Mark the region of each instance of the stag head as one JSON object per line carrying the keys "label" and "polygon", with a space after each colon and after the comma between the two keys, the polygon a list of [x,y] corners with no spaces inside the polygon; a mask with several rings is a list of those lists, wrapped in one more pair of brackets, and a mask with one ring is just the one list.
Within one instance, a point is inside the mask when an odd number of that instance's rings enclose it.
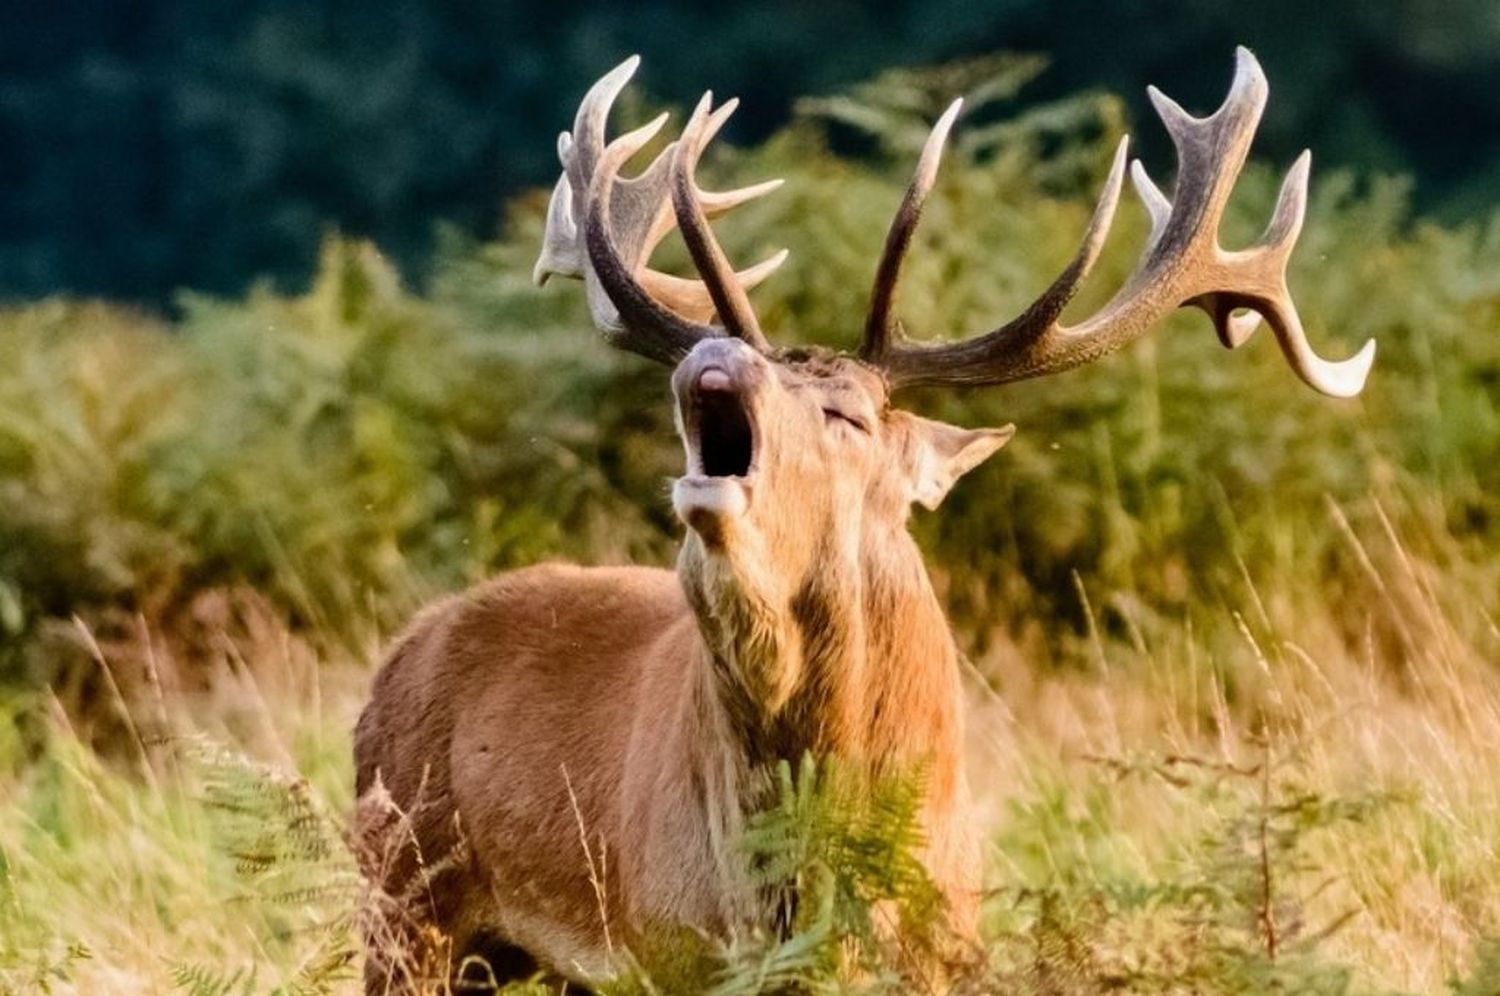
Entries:
{"label": "stag head", "polygon": [[[606,144],[605,125],[610,105],[638,66],[634,56],[601,79],[583,99],[573,130],[558,140],[564,172],[553,194],[537,280],[554,273],[584,279],[593,319],[612,345],[677,367],[672,380],[688,467],[674,487],[674,506],[691,531],[689,553],[730,555],[746,573],[760,567],[779,590],[794,592],[816,571],[868,548],[871,532],[903,527],[911,502],[934,508],[956,480],[1004,444],[1013,428],[968,430],[928,420],[890,406],[891,393],[913,385],[979,387],[1056,373],[1102,357],[1137,339],[1173,310],[1190,305],[1207,311],[1224,346],[1236,349],[1265,320],[1294,372],[1315,390],[1343,398],[1360,392],[1374,357],[1373,341],[1349,359],[1331,363],[1312,352],[1286,284],[1285,270],[1303,220],[1310,158],[1304,152],[1286,176],[1270,222],[1257,245],[1231,252],[1218,245],[1218,227],[1268,97],[1267,81],[1253,56],[1241,47],[1229,96],[1213,115],[1197,119],[1153,88],[1148,92],[1175,145],[1180,166],[1172,198],[1159,191],[1136,161],[1129,171],[1153,224],[1133,274],[1099,312],[1072,326],[1059,318],[1101,253],[1123,185],[1128,139],[1122,141],[1080,248],[1070,265],[1024,313],[990,332],[952,342],[918,343],[907,339],[895,314],[900,269],[962,101],[955,101],[934,125],[879,260],[862,347],[851,356],[820,349],[777,350],[765,339],[746,292],[782,263],[784,252],[736,273],[709,227],[709,219],[775,188],[779,180],[724,193],[702,191],[693,177],[702,150],[736,106],[733,100],[714,110],[711,94],[701,100],[680,136],[635,178],[621,179],[620,169],[658,133],[666,116]],[[702,279],[682,279],[650,268],[650,253],[675,224]]]}

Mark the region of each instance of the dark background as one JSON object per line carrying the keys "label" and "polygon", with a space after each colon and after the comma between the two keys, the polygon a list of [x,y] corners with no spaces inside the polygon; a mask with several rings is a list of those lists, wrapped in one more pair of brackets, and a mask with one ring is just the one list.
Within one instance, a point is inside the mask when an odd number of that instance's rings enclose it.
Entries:
{"label": "dark background", "polygon": [[310,277],[320,236],[330,227],[372,238],[419,280],[440,220],[482,237],[495,232],[502,198],[555,176],[554,142],[588,83],[631,51],[646,57],[640,84],[657,98],[684,104],[706,87],[745,98],[730,140],[755,140],[785,121],[795,97],[838,89],[891,65],[927,63],[1001,49],[1046,53],[1052,66],[1023,96],[1038,100],[1093,87],[1121,94],[1143,121],[1145,84],[1155,82],[1200,113],[1223,92],[1236,42],[1255,48],[1271,78],[1274,96],[1257,152],[1283,162],[1310,145],[1320,165],[1410,175],[1418,209],[1452,221],[1489,206],[1500,196],[1500,5],[1490,0],[1272,0],[1128,0],[1112,3],[945,0],[897,2],[565,2],[297,2],[293,0],[52,0],[10,6],[0,17],[0,299],[69,292],[163,305],[179,287],[232,294],[260,276],[295,289]]}

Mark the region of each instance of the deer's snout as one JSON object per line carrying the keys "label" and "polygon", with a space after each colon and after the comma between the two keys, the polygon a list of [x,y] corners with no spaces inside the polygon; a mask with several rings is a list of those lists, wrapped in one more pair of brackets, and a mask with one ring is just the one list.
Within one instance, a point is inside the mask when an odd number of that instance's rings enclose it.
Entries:
{"label": "deer's snout", "polygon": [[725,544],[730,522],[743,516],[748,509],[754,486],[761,433],[757,418],[757,401],[772,376],[768,362],[752,347],[734,338],[716,338],[698,343],[673,373],[673,389],[678,403],[679,425],[686,451],[686,473],[674,483],[673,504],[680,517],[701,536],[711,549]]}
{"label": "deer's snout", "polygon": [[752,347],[739,339],[724,337],[703,340],[680,362],[672,377],[673,390],[680,404],[687,402],[700,391],[735,393],[744,396],[754,394],[768,379],[768,362]]}

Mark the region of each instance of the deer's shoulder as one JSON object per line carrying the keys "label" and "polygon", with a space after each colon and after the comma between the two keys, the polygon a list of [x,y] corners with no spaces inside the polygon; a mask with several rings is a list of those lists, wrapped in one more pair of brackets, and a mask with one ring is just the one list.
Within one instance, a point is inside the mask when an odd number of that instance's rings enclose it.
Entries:
{"label": "deer's shoulder", "polygon": [[551,620],[617,614],[669,617],[688,611],[677,574],[666,569],[635,566],[608,566],[592,567],[563,563],[544,563],[499,574],[464,593],[450,609],[454,616],[471,625],[513,619],[532,625],[548,625]]}
{"label": "deer's shoulder", "polygon": [[418,615],[404,640],[441,632],[440,642],[461,660],[470,657],[493,663],[498,655],[515,661],[562,651],[604,653],[647,640],[692,616],[676,573],[662,569],[630,566],[586,567],[560,563],[547,563],[500,574]]}

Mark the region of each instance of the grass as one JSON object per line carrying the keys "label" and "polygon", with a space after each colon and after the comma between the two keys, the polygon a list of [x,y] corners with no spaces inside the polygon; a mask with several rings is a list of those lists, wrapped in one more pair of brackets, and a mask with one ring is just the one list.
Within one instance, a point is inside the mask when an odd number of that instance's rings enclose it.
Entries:
{"label": "grass", "polygon": [[[997,813],[999,881],[1057,891],[1069,903],[1098,896],[1109,915],[1099,928],[1122,947],[1103,951],[1109,973],[1180,979],[1207,970],[1201,987],[1218,992],[1224,941],[1233,957],[1310,966],[1341,981],[1332,991],[1435,992],[1469,969],[1484,938],[1493,935],[1500,904],[1487,883],[1496,871],[1499,811],[1493,742],[1500,710],[1493,670],[1500,645],[1493,627],[1473,645],[1461,638],[1429,592],[1409,591],[1423,613],[1421,624],[1397,623],[1404,637],[1423,648],[1404,675],[1384,674],[1373,658],[1338,648],[1343,637],[1284,605],[1268,607],[1259,624],[1241,617],[1244,647],[1219,663],[1188,638],[1163,654],[1118,646],[1104,655],[1096,673],[1057,685],[1028,681],[1034,700],[1013,710],[1019,718],[995,753],[1002,780],[1029,787],[1005,800]],[[1416,578],[1391,575],[1388,587],[1416,586]],[[1217,922],[1222,932],[1202,944],[1204,924]],[[1265,602],[1249,591],[1246,614]],[[1183,669],[1177,653],[1198,658]]]}
{"label": "grass", "polygon": [[[985,906],[989,991],[1013,992],[1492,992],[1500,913],[1500,689],[1493,674],[1500,637],[1491,621],[1467,632],[1475,606],[1398,536],[1347,534],[1354,555],[1371,564],[1371,593],[1396,635],[1415,649],[1409,670],[1392,674],[1342,632],[1344,621],[1247,586],[1234,624],[1239,644],[1216,648],[1186,628],[1154,647],[1101,638],[1071,667],[1039,672],[1001,640],[973,663],[971,768],[988,829],[990,897]],[[339,828],[351,805],[347,736],[368,670],[352,661],[322,659],[295,635],[255,646],[225,633],[228,656],[264,655],[208,694],[133,703],[136,748],[109,762],[78,740],[61,708],[49,702],[37,754],[14,739],[6,746],[5,811],[0,823],[0,979],[18,993],[49,986],[55,991],[350,991],[354,986],[354,920],[362,899]],[[848,991],[878,991],[879,974],[848,975],[835,956],[839,946],[814,922],[803,924],[810,953],[782,973],[761,973],[768,951],[751,947],[705,960],[686,991],[798,991],[755,981],[840,978]],[[772,834],[757,846],[804,861],[806,847]],[[869,907],[857,884],[840,893],[840,917]],[[802,802],[780,834],[820,825]],[[676,963],[655,951],[642,972]],[[887,850],[864,882],[891,867]]]}
{"label": "grass", "polygon": [[[1018,440],[914,526],[963,646],[970,651],[970,765],[990,841],[981,992],[1500,993],[1500,461],[1500,222],[1445,229],[1408,216],[1400,181],[1315,175],[1309,218],[1290,278],[1313,340],[1332,355],[1373,334],[1382,351],[1364,399],[1335,405],[1302,389],[1263,336],[1233,355],[1219,351],[1200,316],[1179,316],[1146,342],[1089,369],[1000,391],[911,397],[921,411],[968,425],[1017,421]],[[351,991],[360,894],[341,835],[351,806],[348,735],[383,638],[427,598],[505,568],[557,556],[587,562],[668,562],[676,533],[661,483],[679,464],[660,372],[601,347],[572,291],[528,286],[542,200],[511,204],[505,237],[479,246],[451,236],[426,288],[407,289],[370,245],[330,238],[313,286],[293,296],[262,289],[234,302],[185,296],[171,320],[92,302],[44,301],[0,311],[0,709],[0,992]],[[946,169],[915,250],[904,304],[914,324],[945,334],[986,327],[1025,302],[1067,257],[1121,122],[1115,101],[1089,96],[973,128]],[[900,74],[808,116],[761,147],[728,155],[736,179],[786,173],[786,191],[722,227],[736,259],[789,243],[797,255],[756,300],[773,335],[847,344],[857,331],[869,266],[904,178],[912,102],[881,89],[926,86]],[[620,991],[873,991],[899,986],[878,947],[840,941],[882,895],[919,899],[896,850],[870,867],[826,855],[883,852],[830,837],[827,805],[795,796],[760,841],[817,896],[790,941],[748,937],[728,951],[667,938]],[[1276,175],[1257,165],[1246,176],[1225,240],[1238,245],[1264,221]],[[1126,214],[1084,309],[1122,277],[1144,219]],[[878,154],[859,162],[834,154],[822,114],[873,133]]]}

